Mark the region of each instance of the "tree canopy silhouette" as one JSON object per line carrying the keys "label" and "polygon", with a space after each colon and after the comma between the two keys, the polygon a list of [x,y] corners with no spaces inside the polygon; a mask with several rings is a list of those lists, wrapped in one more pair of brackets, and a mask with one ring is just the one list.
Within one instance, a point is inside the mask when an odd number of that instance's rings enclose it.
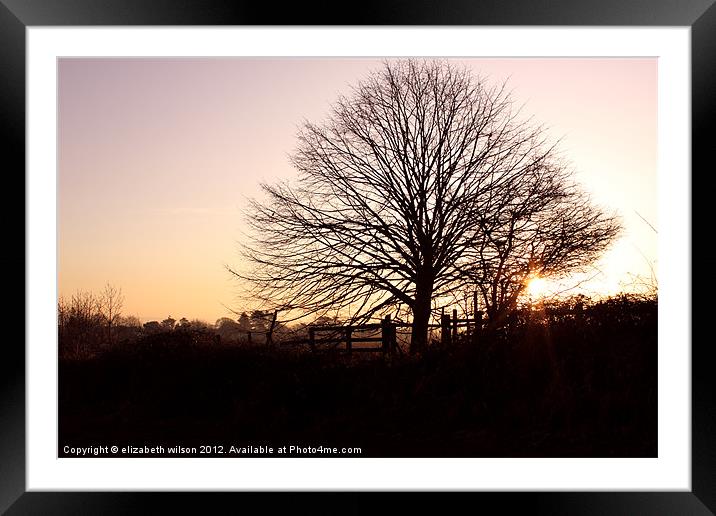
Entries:
{"label": "tree canopy silhouette", "polygon": [[294,183],[261,184],[267,200],[252,202],[248,211],[252,238],[242,251],[252,266],[248,273],[231,271],[252,283],[251,295],[277,309],[311,313],[340,312],[353,321],[364,320],[389,310],[406,310],[412,317],[411,350],[419,350],[426,344],[433,300],[463,288],[479,289],[492,319],[511,308],[530,275],[566,274],[585,265],[599,255],[620,230],[617,220],[597,209],[570,179],[570,170],[549,142],[543,129],[521,119],[505,86],[492,86],[469,71],[445,61],[414,59],[384,62],[383,67],[355,86],[349,96],[340,96],[323,123],[305,122],[298,135],[298,145],[290,160],[300,174]]}

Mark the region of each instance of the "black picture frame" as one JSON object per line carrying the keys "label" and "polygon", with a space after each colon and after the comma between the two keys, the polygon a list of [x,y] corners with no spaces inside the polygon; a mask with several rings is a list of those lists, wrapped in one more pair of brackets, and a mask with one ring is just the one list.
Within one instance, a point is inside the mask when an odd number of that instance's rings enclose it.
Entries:
{"label": "black picture frame", "polygon": [[[27,26],[150,25],[455,25],[690,26],[692,41],[692,192],[708,196],[714,116],[716,112],[716,7],[713,0],[556,0],[548,3],[529,0],[431,2],[427,0],[395,0],[342,5],[325,2],[289,4],[279,8],[271,3],[213,0],[0,0],[0,124],[5,128],[3,142],[5,192],[24,192],[25,142],[25,30]],[[475,493],[467,503],[476,508],[551,514],[711,514],[716,512],[716,399],[710,338],[692,338],[692,492]],[[131,493],[25,492],[25,348],[19,338],[6,340],[0,364],[0,510],[12,514],[115,514],[152,512],[152,505],[163,512],[201,513],[234,512],[239,509],[235,497],[254,498],[249,494],[219,493],[194,496],[176,493]],[[7,239],[16,241],[12,252],[3,253],[2,259],[7,280],[20,282],[20,261],[25,262],[25,225],[18,224],[18,211],[24,208],[24,195],[7,195],[20,201],[22,207],[3,202],[2,228]],[[706,252],[709,239],[692,239],[692,277],[698,278],[713,268],[714,260]],[[699,221],[708,220],[705,203],[692,199],[693,235],[699,235]],[[708,320],[707,303],[698,304],[694,296],[691,319],[695,322]],[[357,512],[364,499],[353,494],[350,502],[340,501],[341,512]],[[260,500],[264,511],[284,502],[282,495]],[[18,321],[22,304],[16,300],[6,313]],[[299,496],[299,504],[314,504],[315,492]],[[425,509],[432,508],[419,494],[409,500]],[[694,295],[706,289],[693,288]]]}

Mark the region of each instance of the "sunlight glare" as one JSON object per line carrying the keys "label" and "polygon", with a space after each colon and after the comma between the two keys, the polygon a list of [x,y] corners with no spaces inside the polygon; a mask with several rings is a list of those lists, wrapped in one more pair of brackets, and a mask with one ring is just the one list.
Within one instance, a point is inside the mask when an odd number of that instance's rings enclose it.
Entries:
{"label": "sunlight glare", "polygon": [[527,291],[530,297],[544,297],[546,294],[547,286],[547,282],[544,278],[536,277],[530,280],[527,287]]}

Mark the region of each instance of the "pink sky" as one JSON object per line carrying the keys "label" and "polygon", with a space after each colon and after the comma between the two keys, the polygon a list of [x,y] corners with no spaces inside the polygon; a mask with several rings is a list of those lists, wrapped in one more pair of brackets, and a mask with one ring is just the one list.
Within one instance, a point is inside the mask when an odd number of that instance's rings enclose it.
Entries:
{"label": "pink sky", "polygon": [[[58,166],[59,294],[68,296],[77,290],[99,291],[107,281],[121,287],[125,296],[124,314],[138,315],[142,320],[188,317],[212,321],[229,313],[224,305],[233,307],[241,285],[232,280],[224,265],[238,263],[237,242],[243,238],[241,210],[247,197],[256,196],[258,181],[295,176],[286,156],[294,149],[296,129],[303,119],[318,121],[324,118],[332,101],[381,63],[370,59],[265,59],[225,58],[217,59],[59,59],[59,162]],[[508,79],[515,101],[526,104],[523,111],[549,127],[550,135],[562,139],[560,150],[576,166],[577,178],[599,204],[622,215],[626,233],[597,266],[603,273],[582,287],[586,293],[614,293],[631,280],[629,274],[649,274],[649,264],[656,265],[656,234],[636,213],[657,227],[657,59],[463,59],[460,60],[493,82]]]}

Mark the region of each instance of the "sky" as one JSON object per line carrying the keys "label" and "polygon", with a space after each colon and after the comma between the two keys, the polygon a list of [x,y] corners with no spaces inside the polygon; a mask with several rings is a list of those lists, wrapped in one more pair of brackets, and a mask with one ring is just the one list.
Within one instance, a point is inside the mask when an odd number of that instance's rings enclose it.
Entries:
{"label": "sky", "polygon": [[[259,196],[258,184],[297,177],[287,157],[296,148],[296,132],[303,120],[322,121],[334,100],[381,64],[381,60],[357,58],[197,58],[187,59],[111,58],[105,59],[61,58],[58,67],[58,294],[68,296],[79,290],[99,292],[107,282],[121,288],[125,298],[123,314],[138,316],[142,321],[184,317],[211,321],[230,315],[243,288],[225,268],[239,265],[238,244],[244,237],[243,211],[248,199]],[[588,274],[547,285],[546,291],[606,295],[634,288],[634,276],[648,277],[657,265],[657,60],[653,58],[456,59],[493,84],[506,80],[515,101],[559,142],[560,153],[573,164],[575,175],[596,204],[620,216],[626,231]]]}

